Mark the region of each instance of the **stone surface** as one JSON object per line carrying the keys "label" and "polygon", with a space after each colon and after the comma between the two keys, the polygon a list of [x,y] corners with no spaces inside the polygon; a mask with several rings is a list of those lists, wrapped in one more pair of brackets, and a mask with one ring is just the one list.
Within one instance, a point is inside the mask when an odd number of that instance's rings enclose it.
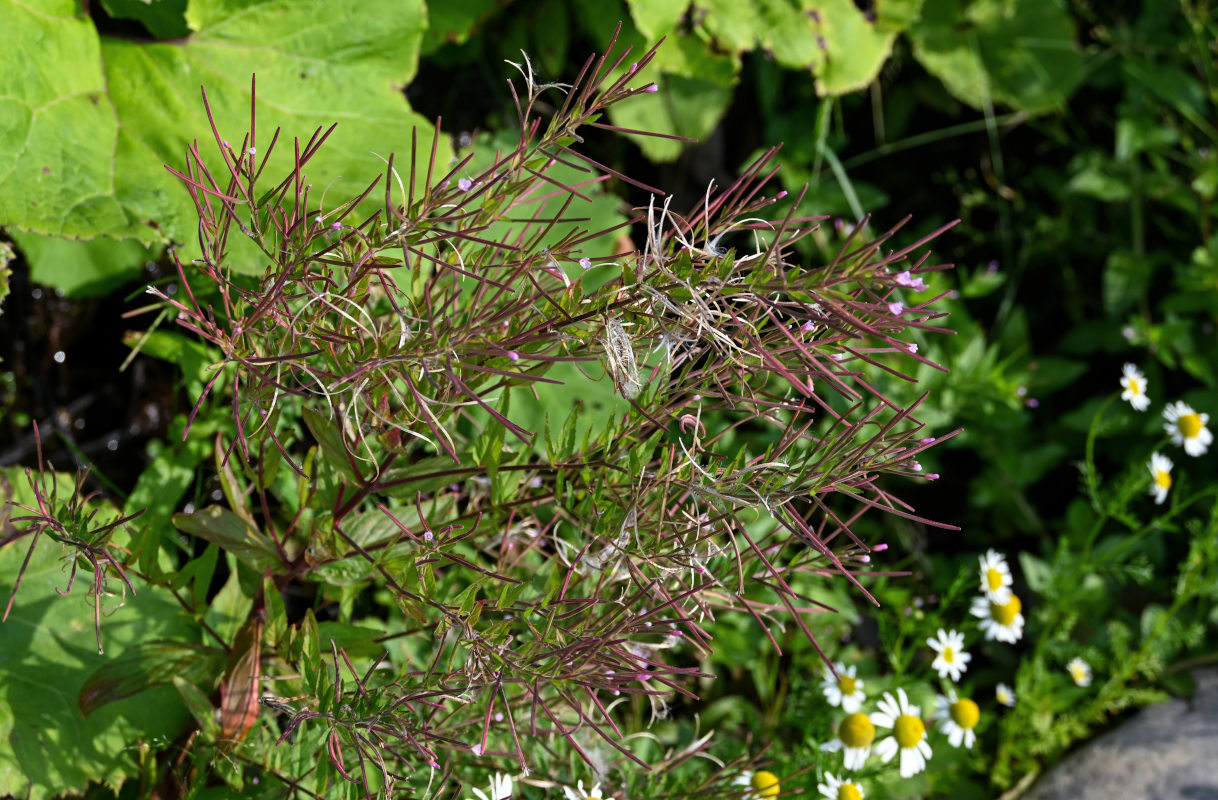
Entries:
{"label": "stone surface", "polygon": [[1049,771],[1023,797],[1028,800],[1218,800],[1218,668],[1195,671],[1196,691],[1191,700],[1178,699],[1143,709],[1125,724],[1093,741]]}

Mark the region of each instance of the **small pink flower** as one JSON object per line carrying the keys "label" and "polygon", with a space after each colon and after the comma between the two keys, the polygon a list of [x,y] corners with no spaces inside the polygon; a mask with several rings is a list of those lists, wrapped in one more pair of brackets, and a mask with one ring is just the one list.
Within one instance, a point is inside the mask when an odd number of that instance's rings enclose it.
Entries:
{"label": "small pink flower", "polygon": [[905,311],[905,306],[900,302],[893,302],[888,304],[887,308],[892,315],[897,316],[901,315]]}
{"label": "small pink flower", "polygon": [[579,264],[582,269],[586,270],[591,268],[592,264],[591,259],[587,257],[579,259]]}
{"label": "small pink flower", "polygon": [[920,277],[913,277],[910,271],[906,270],[897,274],[894,279],[897,285],[913,289],[919,291],[927,289],[926,285]]}
{"label": "small pink flower", "polygon": [[469,190],[472,188],[473,184],[472,180],[468,178],[461,178],[458,182],[458,187],[459,191],[464,192]]}

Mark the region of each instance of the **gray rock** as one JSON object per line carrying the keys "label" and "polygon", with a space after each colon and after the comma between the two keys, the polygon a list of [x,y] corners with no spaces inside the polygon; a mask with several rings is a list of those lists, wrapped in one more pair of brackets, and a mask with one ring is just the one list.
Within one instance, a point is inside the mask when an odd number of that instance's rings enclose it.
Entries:
{"label": "gray rock", "polygon": [[1196,692],[1191,700],[1178,699],[1143,709],[1125,724],[1090,743],[1047,772],[1023,797],[1027,800],[1218,800],[1218,668],[1195,671]]}

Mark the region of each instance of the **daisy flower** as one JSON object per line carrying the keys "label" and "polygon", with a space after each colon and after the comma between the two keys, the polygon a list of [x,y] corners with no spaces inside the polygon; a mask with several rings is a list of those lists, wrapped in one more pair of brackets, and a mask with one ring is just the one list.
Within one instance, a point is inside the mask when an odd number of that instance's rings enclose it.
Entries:
{"label": "daisy flower", "polygon": [[821,745],[820,750],[827,752],[843,751],[845,770],[858,770],[862,768],[870,754],[875,737],[875,724],[866,714],[856,712],[849,715],[838,726],[838,737]]}
{"label": "daisy flower", "polygon": [[761,798],[773,798],[779,796],[781,787],[778,777],[766,770],[753,771],[745,770],[733,780],[733,785],[746,787],[747,791],[745,797],[754,800]]}
{"label": "daisy flower", "polygon": [[856,677],[857,668],[853,665],[846,667],[839,663],[834,663],[838,677],[826,665],[825,676],[821,683],[822,690],[827,701],[834,707],[841,707],[846,713],[851,714],[859,711],[866,696],[862,693],[863,681]]}
{"label": "daisy flower", "polygon": [[964,638],[962,634],[954,630],[949,633],[940,628],[936,637],[927,638],[927,645],[938,654],[932,664],[932,668],[937,670],[940,678],[946,678],[950,674],[952,682],[959,682],[961,674],[967,670],[967,664],[971,659],[971,655],[964,651]]}
{"label": "daisy flower", "polygon": [[1090,665],[1079,657],[1075,657],[1065,666],[1075,684],[1081,687],[1086,687],[1090,685],[1092,678],[1092,671]]}
{"label": "daisy flower", "polygon": [[500,773],[496,773],[491,777],[489,794],[483,792],[477,788],[470,788],[477,800],[506,800],[513,794],[513,785],[512,778],[508,775]]}
{"label": "daisy flower", "polygon": [[861,800],[865,797],[861,786],[851,780],[841,780],[831,773],[824,773],[824,782],[816,786],[825,800]]}
{"label": "daisy flower", "polygon": [[886,692],[878,704],[880,711],[872,714],[871,719],[875,725],[892,729],[892,734],[881,741],[876,747],[876,752],[885,764],[900,752],[900,774],[902,778],[909,778],[925,769],[927,760],[932,756],[932,751],[926,739],[925,725],[920,717],[920,707],[910,705],[904,689],[897,688],[899,700],[894,700],[891,693]]}
{"label": "daisy flower", "polygon": [[1008,600],[1004,603],[995,602],[984,596],[975,598],[969,613],[981,619],[980,626],[985,635],[986,640],[996,640],[1013,644],[1021,638],[1025,619],[1021,613],[1021,602],[1018,596],[1011,593]]}
{"label": "daisy flower", "polygon": [[1004,683],[998,683],[995,689],[995,696],[997,701],[1001,704],[1008,707],[1013,707],[1016,703],[1016,696],[1014,690]]}
{"label": "daisy flower", "polygon": [[604,800],[599,783],[595,784],[590,790],[585,790],[581,779],[577,783],[577,789],[573,789],[568,786],[563,786],[562,789],[568,800]]}
{"label": "daisy flower", "polygon": [[1174,463],[1168,458],[1155,451],[1147,465],[1152,477],[1152,482],[1150,488],[1150,494],[1155,497],[1156,504],[1162,504],[1166,498],[1168,492],[1172,485],[1171,471]]}
{"label": "daisy flower", "polygon": [[1133,363],[1124,363],[1123,372],[1120,383],[1124,390],[1121,395],[1121,400],[1128,401],[1135,410],[1144,411],[1148,408],[1150,400],[1145,391],[1147,383],[1145,377]]}
{"label": "daisy flower", "polygon": [[1209,418],[1209,414],[1200,414],[1181,400],[1173,404],[1169,403],[1163,412],[1163,417],[1168,421],[1165,428],[1173,444],[1183,447],[1190,456],[1199,456],[1204,454],[1213,440],[1211,432],[1205,427]]}
{"label": "daisy flower", "polygon": [[941,732],[948,736],[949,744],[953,747],[959,748],[962,744],[971,749],[976,739],[975,728],[980,718],[979,706],[970,698],[958,698],[954,691],[949,691],[947,696],[937,696],[935,702],[936,709],[933,716],[939,723]]}
{"label": "daisy flower", "polygon": [[1004,555],[993,549],[988,549],[984,556],[979,556],[980,590],[991,602],[1006,603],[1009,599],[1013,580],[1009,565]]}

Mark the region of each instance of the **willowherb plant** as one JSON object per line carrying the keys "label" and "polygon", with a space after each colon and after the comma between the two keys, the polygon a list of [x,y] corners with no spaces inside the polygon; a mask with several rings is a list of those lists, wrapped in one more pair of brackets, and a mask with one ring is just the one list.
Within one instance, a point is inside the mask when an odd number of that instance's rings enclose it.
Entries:
{"label": "willowherb plant", "polygon": [[[606,107],[656,87],[639,81],[654,49],[631,64],[611,46],[569,85],[539,84],[525,59],[517,145],[470,175],[473,153],[447,167],[413,141],[405,175],[389,160],[381,209],[361,218],[378,185],[333,208],[314,200],[306,168],[330,131],[294,145],[294,167],[269,189],[263,171],[278,136],[262,151],[254,115],[238,148],[212,126],[221,161],[208,163],[195,145],[179,177],[198,207],[200,259],[178,266],[179,293],[151,290],[176,311],[178,323],[216,349],[217,363],[191,418],[223,395],[232,408],[232,426],[215,443],[226,503],[176,516],[177,527],[234,555],[243,620],[235,639],[208,628],[228,664],[192,689],[178,680],[204,735],[193,744],[235,786],[250,775],[276,777],[298,792],[390,793],[422,768],[434,790],[448,773],[495,767],[575,783],[568,757],[577,753],[599,780],[650,765],[635,746],[640,714],[663,717],[676,697],[692,697],[721,614],[749,614],[777,646],[772,629],[793,623],[815,644],[807,618],[826,610],[791,587],[812,577],[847,579],[861,591],[871,549],[851,528],[871,508],[928,523],[886,488],[883,476],[917,477],[919,453],[941,440],[926,436],[915,412],[890,401],[866,378],[871,367],[902,377],[920,356],[910,335],[940,332],[933,300],[915,301],[906,290],[931,266],[922,248],[944,229],[900,249],[884,251],[896,228],[867,243],[852,235],[828,264],[800,265],[792,246],[815,229],[815,219],[795,217],[785,192],[766,193],[777,148],[767,151],[727,188],[712,186],[688,213],[675,213],[669,196],[591,159],[579,149],[586,131],[622,132],[601,121]],[[617,180],[651,193],[632,221],[643,230],[637,248],[613,249],[623,230],[586,230],[579,215],[603,182]],[[233,241],[251,241],[266,266],[259,280],[233,271]],[[133,549],[147,573],[157,557],[160,532],[145,532]],[[657,759],[666,767],[704,753],[704,735]],[[702,781],[699,793],[725,793],[739,762]],[[530,404],[556,414],[539,425],[521,423]],[[586,402],[566,403],[554,389],[565,382]],[[596,288],[583,277],[589,268],[614,277]],[[218,726],[205,695],[221,686]],[[206,586],[212,567],[192,566]]]}
{"label": "willowherb plant", "polygon": [[104,596],[118,598],[111,608],[122,606],[129,590],[134,596],[135,590],[124,568],[120,547],[113,542],[115,533],[140,516],[143,511],[120,517],[94,502],[95,494],[84,491],[89,476],[87,468],[79,470],[69,492],[61,498],[60,476],[43,460],[41,436],[38,425],[33,423],[38,465],[37,472],[27,469],[25,475],[35,504],[30,506],[14,503],[15,507],[31,513],[8,517],[7,523],[26,523],[14,528],[14,532],[0,541],[0,547],[30,536],[29,546],[0,621],[7,621],[34,551],[41,537],[45,536],[60,544],[69,567],[69,576],[64,590],[55,589],[62,595],[70,594],[79,569],[83,567],[93,570],[93,581],[88,592],[94,607],[94,624],[98,653],[104,654],[101,626]]}

